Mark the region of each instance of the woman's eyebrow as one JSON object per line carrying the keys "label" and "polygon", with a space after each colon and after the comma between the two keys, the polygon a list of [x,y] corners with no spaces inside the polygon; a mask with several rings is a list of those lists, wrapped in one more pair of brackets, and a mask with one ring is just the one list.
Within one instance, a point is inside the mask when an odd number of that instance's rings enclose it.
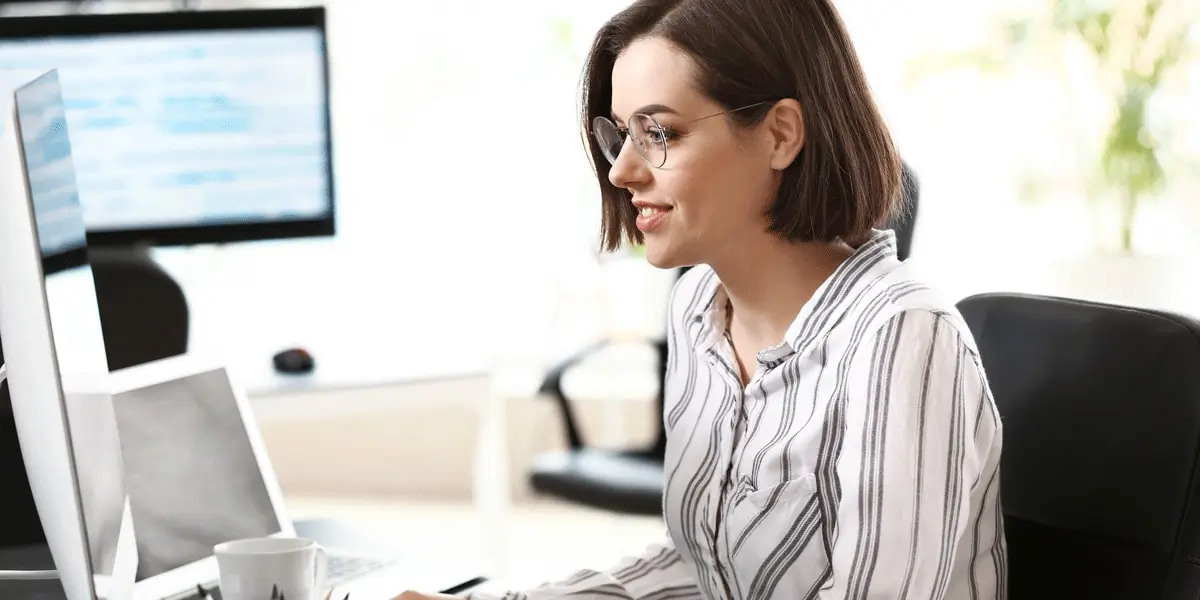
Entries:
{"label": "woman's eyebrow", "polygon": [[[650,116],[657,114],[671,114],[676,115],[680,114],[674,109],[664,104],[648,104],[634,111],[632,114],[644,114]],[[611,114],[612,119],[617,122],[622,122],[621,118],[614,114]]]}

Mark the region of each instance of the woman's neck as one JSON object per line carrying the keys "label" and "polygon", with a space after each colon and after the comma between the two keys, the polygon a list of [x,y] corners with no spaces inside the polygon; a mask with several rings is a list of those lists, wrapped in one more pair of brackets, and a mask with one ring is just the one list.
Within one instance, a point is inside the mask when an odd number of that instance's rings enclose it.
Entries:
{"label": "woman's neck", "polygon": [[758,345],[768,347],[779,343],[804,305],[821,285],[854,250],[844,243],[788,243],[774,239],[762,244],[739,244],[736,254],[710,264],[722,282],[730,302],[732,317],[741,331]]}

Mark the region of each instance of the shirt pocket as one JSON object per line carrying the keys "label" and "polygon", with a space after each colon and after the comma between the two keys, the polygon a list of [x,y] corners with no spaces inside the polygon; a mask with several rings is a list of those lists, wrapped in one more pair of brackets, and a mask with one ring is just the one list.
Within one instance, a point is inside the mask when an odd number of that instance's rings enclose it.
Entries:
{"label": "shirt pocket", "polygon": [[813,472],[763,489],[757,489],[751,481],[743,480],[734,494],[726,522],[728,553],[737,564],[748,558],[752,561],[763,552],[768,552],[787,538],[790,530],[800,517],[802,509],[816,493],[816,477]]}

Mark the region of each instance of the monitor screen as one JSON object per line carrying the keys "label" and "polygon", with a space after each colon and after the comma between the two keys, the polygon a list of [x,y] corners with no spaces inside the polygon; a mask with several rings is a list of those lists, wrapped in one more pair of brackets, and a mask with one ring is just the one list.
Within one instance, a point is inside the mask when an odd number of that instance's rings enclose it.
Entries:
{"label": "monitor screen", "polygon": [[[71,128],[76,171],[88,229],[94,243],[193,243],[328,233],[313,230],[313,223],[332,223],[333,210],[324,27],[317,23],[290,26],[183,29],[166,26],[174,15],[75,15],[31,18],[0,33],[0,81],[32,71],[59,70]],[[168,30],[154,31],[156,19]]]}
{"label": "monitor screen", "polygon": [[91,381],[109,374],[94,281],[87,260],[87,243],[72,162],[71,143],[58,73],[52,71],[14,92],[20,145],[44,271],[44,286],[54,348],[65,394],[66,414],[93,570],[98,575],[113,574],[126,499],[119,438],[111,397],[96,389],[88,389],[86,394],[76,393],[68,382],[79,376]]}
{"label": "monitor screen", "polygon": [[[75,174],[64,106],[56,73],[52,72],[17,90],[17,112],[22,152],[44,271],[46,275],[76,268],[89,272],[86,257],[87,241],[79,190]],[[99,322],[98,311],[94,319]]]}

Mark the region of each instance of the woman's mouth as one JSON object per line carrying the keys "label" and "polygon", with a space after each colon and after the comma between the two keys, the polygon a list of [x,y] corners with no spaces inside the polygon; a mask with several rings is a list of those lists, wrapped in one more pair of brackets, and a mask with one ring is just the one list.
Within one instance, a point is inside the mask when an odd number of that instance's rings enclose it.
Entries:
{"label": "woman's mouth", "polygon": [[638,208],[638,215],[636,221],[636,225],[639,230],[644,233],[649,233],[662,227],[672,211],[672,207],[664,205],[643,205]]}

